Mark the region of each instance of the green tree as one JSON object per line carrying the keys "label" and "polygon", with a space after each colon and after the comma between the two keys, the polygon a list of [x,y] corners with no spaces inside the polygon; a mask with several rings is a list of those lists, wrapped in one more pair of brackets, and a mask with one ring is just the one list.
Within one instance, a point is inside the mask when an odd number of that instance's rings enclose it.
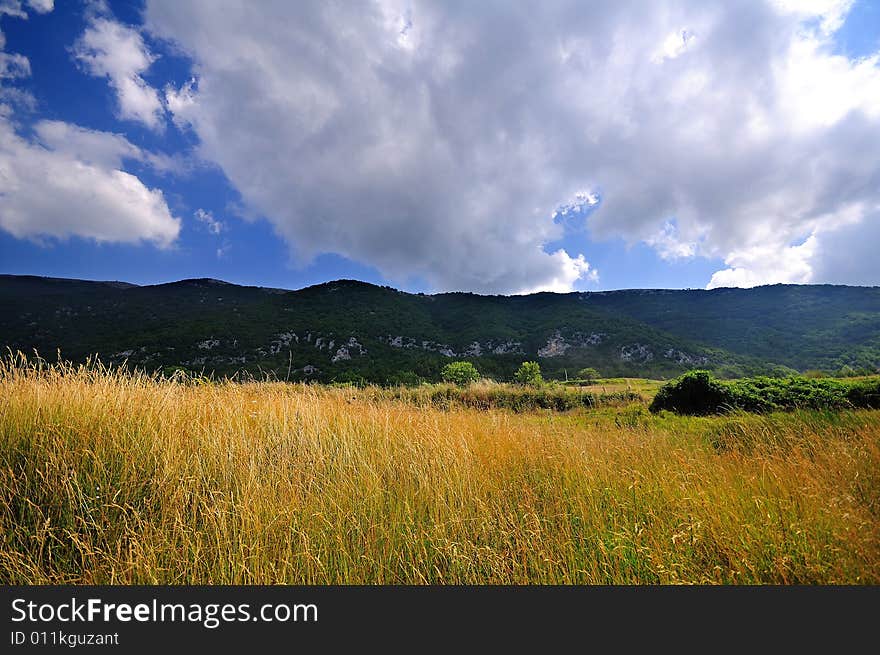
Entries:
{"label": "green tree", "polygon": [[543,382],[539,364],[533,361],[528,361],[522,363],[514,376],[515,381],[520,384],[535,386],[540,386]]}
{"label": "green tree", "polygon": [[597,369],[591,367],[587,367],[580,370],[578,374],[578,378],[583,381],[590,383],[594,382],[601,377],[601,376]]}
{"label": "green tree", "polygon": [[464,386],[479,379],[479,373],[472,363],[465,361],[456,361],[448,364],[442,369],[441,376],[444,381],[453,383],[460,386]]}

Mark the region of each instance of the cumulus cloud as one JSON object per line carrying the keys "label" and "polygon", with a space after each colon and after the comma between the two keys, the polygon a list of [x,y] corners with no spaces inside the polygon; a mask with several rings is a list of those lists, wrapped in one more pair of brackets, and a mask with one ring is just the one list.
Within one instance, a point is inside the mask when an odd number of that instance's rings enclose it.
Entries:
{"label": "cumulus cloud", "polygon": [[[179,234],[180,221],[172,215],[160,190],[148,188],[138,177],[124,170],[126,162],[135,161],[161,173],[179,171],[182,167],[179,158],[148,152],[134,145],[122,135],[88,129],[61,121],[45,120],[30,126],[31,136],[22,136],[27,131],[16,121],[15,108],[34,110],[35,101],[29,93],[14,87],[1,86],[0,94],[0,228],[16,237],[41,241],[51,237],[61,239],[76,236],[103,242],[151,242],[161,247],[170,246]],[[0,17],[28,18],[21,2],[0,0]],[[21,55],[1,53],[7,57],[0,62],[12,60],[19,61],[17,78],[30,75],[29,61]],[[53,10],[52,0],[30,0],[26,6],[40,14]],[[11,76],[0,74],[0,83]],[[6,43],[0,38],[0,49]]]}
{"label": "cumulus cloud", "polygon": [[[727,262],[709,283],[745,285],[778,281],[820,281],[831,239],[858,238],[880,201],[880,68],[877,55],[854,62],[833,52],[832,39],[851,3],[843,1],[720,3],[685,0],[656,3],[626,1],[588,6],[576,0],[541,4],[540,11],[507,3],[450,3],[377,1],[354,13],[326,3],[265,2],[258,8],[232,0],[146,1],[146,28],[193,58],[193,82],[166,90],[165,100],[176,124],[198,135],[200,155],[220,166],[250,209],[271,221],[301,262],[327,251],[374,265],[393,280],[421,274],[435,288],[502,292],[550,288],[564,290],[594,274],[582,254],[548,249],[566,233],[559,209],[578,202],[593,240],[617,237],[650,244],[663,258],[714,257]],[[867,260],[855,265],[866,271],[876,266]]]}
{"label": "cumulus cloud", "polygon": [[147,47],[140,33],[136,30],[96,12],[92,17],[88,27],[72,49],[76,58],[91,75],[107,78],[117,97],[119,118],[140,122],[152,129],[161,129],[164,125],[164,111],[158,92],[143,79],[142,75],[156,59]]}
{"label": "cumulus cloud", "polygon": [[19,238],[63,238],[78,236],[101,242],[128,242],[150,241],[160,246],[169,246],[179,234],[179,220],[172,216],[160,190],[147,188],[136,176],[119,169],[124,158],[141,158],[141,151],[118,135],[92,131],[58,122],[43,122],[35,126],[37,142],[28,141],[17,134],[6,115],[0,121],[0,221],[0,228]]}
{"label": "cumulus cloud", "polygon": [[89,164],[96,164],[105,168],[123,168],[124,159],[135,160],[148,166],[157,173],[185,174],[191,170],[192,164],[185,156],[156,153],[139,148],[127,140],[123,135],[88,129],[61,121],[44,120],[36,124],[33,129],[39,142],[51,149],[74,154],[79,160]]}
{"label": "cumulus cloud", "polygon": [[812,261],[813,279],[832,284],[853,284],[869,286],[880,286],[880,281],[877,274],[877,253],[880,242],[880,207],[876,209],[860,223],[847,225],[839,229],[816,238],[815,251]]}
{"label": "cumulus cloud", "polygon": [[[175,166],[175,159],[143,151],[120,135],[87,129],[60,121],[41,121],[32,126],[33,138],[25,138],[19,134],[13,106],[32,108],[33,96],[13,87],[0,87],[0,228],[16,237],[37,240],[78,236],[101,242],[130,242],[149,241],[161,246],[169,246],[179,234],[179,220],[171,215],[161,191],[146,187],[138,178],[123,170],[124,160],[136,160],[159,171],[170,170]],[[29,61],[21,55],[0,53],[0,82],[9,77],[27,77],[30,73]],[[27,14],[20,2],[0,1],[0,18],[6,15],[27,19]],[[44,13],[52,10],[54,2],[31,0],[27,4],[33,10]],[[8,75],[3,62],[17,61],[18,70],[15,75]]]}
{"label": "cumulus cloud", "polygon": [[527,294],[541,292],[550,292],[563,293],[571,291],[576,281],[584,279],[594,283],[598,282],[598,272],[592,268],[582,254],[572,259],[564,249],[559,249],[550,255],[557,267],[557,272],[554,277],[535,286],[522,288],[516,292],[520,294]]}
{"label": "cumulus cloud", "polygon": [[763,284],[786,283],[808,283],[812,277],[812,270],[809,262],[816,250],[816,237],[812,234],[804,243],[780,249],[772,245],[752,247],[736,251],[727,256],[725,261],[730,267],[713,274],[706,288],[731,287],[751,287]]}
{"label": "cumulus cloud", "polygon": [[142,151],[131,143],[122,135],[87,129],[61,121],[46,120],[36,124],[33,129],[38,141],[48,150],[65,153],[74,157],[82,163],[107,169],[112,168],[122,168],[124,159],[143,159]]}

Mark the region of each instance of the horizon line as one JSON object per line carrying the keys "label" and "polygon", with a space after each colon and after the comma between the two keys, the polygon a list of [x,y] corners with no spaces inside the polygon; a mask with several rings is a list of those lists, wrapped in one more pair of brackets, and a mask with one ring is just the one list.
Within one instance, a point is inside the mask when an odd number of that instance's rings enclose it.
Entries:
{"label": "horizon line", "polygon": [[34,279],[102,284],[122,284],[138,288],[147,288],[192,282],[213,282],[236,287],[260,289],[293,293],[335,283],[355,283],[378,288],[390,289],[399,293],[420,296],[435,296],[455,294],[461,294],[485,297],[524,297],[545,294],[559,295],[586,294],[599,294],[644,291],[658,291],[671,292],[700,291],[705,292],[738,290],[743,291],[773,287],[835,287],[873,289],[880,288],[880,285],[857,285],[826,283],[778,283],[758,285],[750,287],[716,287],[712,289],[697,287],[635,287],[588,291],[584,290],[574,290],[565,292],[553,291],[538,291],[527,293],[494,294],[460,290],[451,291],[419,292],[406,291],[390,285],[370,282],[353,278],[336,278],[296,288],[289,288],[251,284],[245,284],[209,277],[194,277],[147,284],[140,284],[118,279],[114,280],[61,277],[45,275],[8,273],[0,273],[0,278],[34,278]]}

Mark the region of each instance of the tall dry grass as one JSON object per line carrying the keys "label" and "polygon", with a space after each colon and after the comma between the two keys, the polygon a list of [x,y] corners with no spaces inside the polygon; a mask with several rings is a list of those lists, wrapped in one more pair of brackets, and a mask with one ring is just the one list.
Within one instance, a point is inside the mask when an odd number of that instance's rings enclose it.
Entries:
{"label": "tall dry grass", "polygon": [[102,368],[31,365],[11,358],[0,365],[0,582],[14,583],[880,583],[880,411],[704,418],[650,417],[640,405],[560,414],[423,408],[357,391],[275,383],[211,384],[164,380]]}

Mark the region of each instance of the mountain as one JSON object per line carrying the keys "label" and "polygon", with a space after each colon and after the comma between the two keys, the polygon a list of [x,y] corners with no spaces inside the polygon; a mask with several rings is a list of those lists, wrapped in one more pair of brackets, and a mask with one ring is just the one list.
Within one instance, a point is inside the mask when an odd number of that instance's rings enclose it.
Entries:
{"label": "mountain", "polygon": [[880,369],[880,288],[819,285],[777,285],[745,289],[687,290],[635,290],[513,296],[482,296],[468,293],[412,294],[352,280],[338,280],[295,291],[241,286],[211,279],[195,279],[149,286],[0,274],[0,347],[55,357],[59,349],[63,358],[79,361],[97,353],[103,361],[154,370],[178,367],[226,376],[243,370],[258,376],[269,373],[284,379],[359,380],[390,382],[437,378],[443,365],[453,359],[469,359],[485,375],[507,380],[523,360],[537,360],[547,377],[573,376],[581,367],[592,366],[607,376],[670,377],[692,368],[709,368],[724,376],[812,369],[836,371],[842,368]]}

